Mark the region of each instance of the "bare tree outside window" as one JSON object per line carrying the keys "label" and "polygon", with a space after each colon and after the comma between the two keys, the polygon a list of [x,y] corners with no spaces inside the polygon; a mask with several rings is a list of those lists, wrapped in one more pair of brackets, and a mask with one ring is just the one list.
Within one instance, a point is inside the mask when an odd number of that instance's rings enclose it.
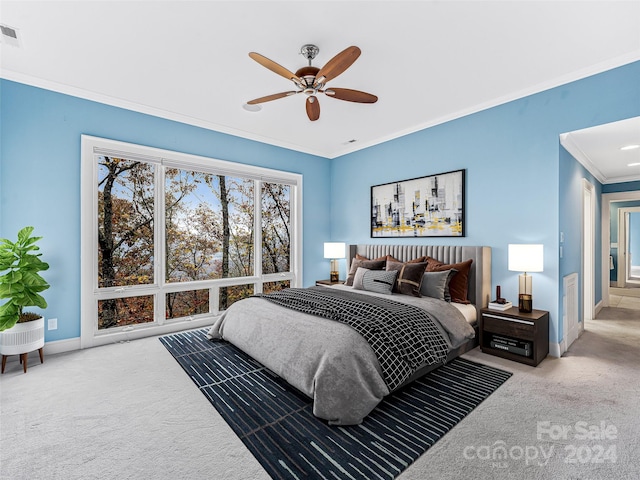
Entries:
{"label": "bare tree outside window", "polygon": [[[219,279],[249,277],[256,275],[289,272],[291,268],[291,250],[290,185],[274,183],[261,183],[260,204],[255,204],[256,180],[186,169],[165,167],[151,163],[107,156],[97,156],[98,168],[97,190],[98,200],[98,267],[98,289],[113,289],[114,297],[98,301],[98,329],[104,329],[154,321],[154,295],[132,294],[123,298],[120,289],[160,283],[154,277],[155,263],[154,229],[157,222],[164,222],[164,255],[159,272],[166,284],[182,284]],[[210,307],[210,286],[164,293],[165,310],[160,318],[173,319],[208,313]],[[218,309],[224,310],[233,303],[254,293],[253,283],[218,288]],[[254,224],[256,208],[261,210],[262,256],[261,272],[255,272],[255,239]],[[164,181],[158,193],[164,202],[162,210],[155,203],[155,184],[160,169],[164,169]],[[285,288],[291,283],[287,281],[267,282],[263,286],[268,290]],[[156,219],[157,211],[164,211],[164,219]]]}
{"label": "bare tree outside window", "polygon": [[291,240],[290,227],[290,185],[263,183],[261,199],[262,203],[262,267],[263,273],[271,273],[288,272],[290,268]]}
{"label": "bare tree outside window", "polygon": [[[152,283],[154,279],[153,261],[154,257],[153,231],[154,191],[153,187],[154,167],[149,164],[105,156],[98,159],[98,287],[118,287]],[[148,321],[149,314],[144,309],[149,303],[139,298],[131,298],[131,307],[122,308],[125,302],[112,299],[101,302],[99,310],[99,328],[107,328]],[[136,318],[130,320],[124,311],[132,311],[136,313]],[[153,319],[153,306],[151,305],[151,319]]]}

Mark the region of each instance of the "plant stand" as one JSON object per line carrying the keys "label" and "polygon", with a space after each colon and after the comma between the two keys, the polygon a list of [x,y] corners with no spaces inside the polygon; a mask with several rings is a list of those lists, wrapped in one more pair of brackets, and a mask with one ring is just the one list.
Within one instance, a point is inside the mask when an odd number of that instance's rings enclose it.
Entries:
{"label": "plant stand", "polygon": [[1,368],[1,373],[4,373],[6,364],[7,357],[11,355],[20,355],[20,361],[23,366],[24,373],[27,373],[27,363],[28,353],[38,349],[41,362],[43,364],[44,357],[43,353],[44,341],[44,317],[39,318],[39,319],[23,323],[17,323],[15,326],[0,333],[0,354],[2,355]]}
{"label": "plant stand", "polygon": [[[20,362],[23,366],[24,373],[28,372],[27,371],[28,353],[24,353],[20,354]],[[2,355],[1,368],[1,373],[3,374],[5,370],[6,362],[8,355]],[[43,363],[43,348],[38,348],[41,363]]]}

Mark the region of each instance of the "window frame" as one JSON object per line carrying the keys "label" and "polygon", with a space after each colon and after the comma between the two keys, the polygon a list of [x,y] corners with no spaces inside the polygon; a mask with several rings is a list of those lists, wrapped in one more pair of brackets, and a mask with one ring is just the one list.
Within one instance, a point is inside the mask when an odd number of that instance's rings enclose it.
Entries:
{"label": "window frame", "polygon": [[[81,135],[81,349],[94,346],[210,325],[219,314],[219,287],[253,284],[254,292],[261,293],[263,283],[289,280],[292,287],[301,287],[302,280],[302,175],[293,173],[178,152],[86,135]],[[200,172],[254,179],[254,275],[239,277],[181,282],[165,282],[163,264],[166,250],[164,200],[165,168],[191,169]],[[154,164],[154,280],[151,284],[114,287],[98,287],[98,184],[98,165],[96,155],[114,156]],[[264,182],[290,185],[290,272],[262,274],[262,217],[261,198],[262,186]],[[154,322],[115,327],[106,330],[98,331],[98,300],[147,295],[154,295]],[[165,319],[167,293],[202,289],[209,290],[209,312],[201,314],[173,319]]]}

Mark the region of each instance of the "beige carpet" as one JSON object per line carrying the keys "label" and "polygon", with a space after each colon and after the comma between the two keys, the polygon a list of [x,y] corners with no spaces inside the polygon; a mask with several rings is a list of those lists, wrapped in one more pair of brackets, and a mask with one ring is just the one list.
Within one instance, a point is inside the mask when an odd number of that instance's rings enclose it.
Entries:
{"label": "beige carpet", "polygon": [[[17,363],[10,363],[0,381],[0,479],[267,479],[266,473],[156,338],[151,338],[48,357],[41,366],[34,355],[26,376]],[[481,353],[477,348],[466,357],[514,372],[513,377],[404,472],[398,479],[615,479],[640,479],[640,417],[638,411],[640,384],[640,310],[606,308],[562,359],[548,357],[537,369]],[[592,429],[594,438],[576,438],[582,430]],[[563,430],[567,433],[550,437]]]}

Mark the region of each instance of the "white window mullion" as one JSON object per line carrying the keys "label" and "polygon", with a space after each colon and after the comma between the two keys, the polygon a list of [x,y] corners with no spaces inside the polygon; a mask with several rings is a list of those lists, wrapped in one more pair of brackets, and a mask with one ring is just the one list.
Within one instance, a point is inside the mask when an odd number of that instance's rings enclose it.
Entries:
{"label": "white window mullion", "polygon": [[303,246],[302,227],[302,177],[298,182],[292,186],[290,196],[291,237],[290,254],[291,270],[294,275],[294,279],[290,286],[295,287],[302,287],[302,250]]}
{"label": "white window mullion", "polygon": [[217,313],[219,310],[219,288],[217,285],[212,287],[209,290],[209,295],[210,313]]}
{"label": "white window mullion", "polygon": [[159,286],[159,290],[155,295],[154,307],[155,307],[154,317],[157,324],[164,325],[166,318],[166,294],[164,293],[165,281],[166,236],[165,219],[165,194],[164,190],[165,184],[165,168],[156,164],[155,171],[155,175],[154,220],[154,274],[155,284]]}
{"label": "white window mullion", "polygon": [[97,231],[98,201],[97,185],[98,169],[96,158],[91,145],[83,139],[81,147],[82,152],[81,165],[81,200],[80,204],[81,212],[81,327],[80,343],[82,348],[93,347],[93,340],[97,331],[97,323],[92,320],[97,317],[98,311],[95,295],[98,289],[97,270],[98,257],[97,246],[98,235]]}
{"label": "white window mullion", "polygon": [[263,182],[259,180],[255,181],[254,194],[254,274],[260,278],[260,281],[255,283],[254,290],[254,294],[262,293],[263,289],[263,282],[262,278],[263,274],[262,269],[262,226],[262,190]]}

